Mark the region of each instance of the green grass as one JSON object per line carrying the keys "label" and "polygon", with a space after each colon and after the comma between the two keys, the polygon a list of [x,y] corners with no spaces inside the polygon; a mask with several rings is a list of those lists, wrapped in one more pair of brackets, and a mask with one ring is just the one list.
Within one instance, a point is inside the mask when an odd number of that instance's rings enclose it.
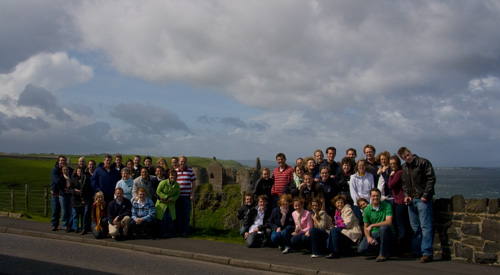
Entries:
{"label": "green grass", "polygon": [[55,160],[38,160],[30,159],[8,158],[2,157],[0,160],[0,189],[7,190],[13,189],[17,190],[25,188],[25,184],[29,185],[31,189],[42,189],[45,187],[50,187],[51,171],[55,164]]}

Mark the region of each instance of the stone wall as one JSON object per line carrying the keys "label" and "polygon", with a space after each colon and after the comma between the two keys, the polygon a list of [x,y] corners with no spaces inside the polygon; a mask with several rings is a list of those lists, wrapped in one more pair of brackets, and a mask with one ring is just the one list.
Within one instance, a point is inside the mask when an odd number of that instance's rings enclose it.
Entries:
{"label": "stone wall", "polygon": [[500,265],[500,214],[499,209],[500,199],[466,199],[461,195],[456,195],[449,199],[437,199],[434,204],[435,224],[436,232],[434,248],[437,256],[441,255],[443,259],[461,260],[484,264],[489,264]]}

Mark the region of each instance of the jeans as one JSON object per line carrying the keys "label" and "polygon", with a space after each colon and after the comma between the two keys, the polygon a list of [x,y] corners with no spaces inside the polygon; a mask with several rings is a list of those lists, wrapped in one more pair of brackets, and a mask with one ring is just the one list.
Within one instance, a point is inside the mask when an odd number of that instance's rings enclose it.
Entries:
{"label": "jeans", "polygon": [[51,223],[53,227],[58,227],[59,223],[60,216],[61,212],[61,206],[59,200],[59,198],[52,195],[51,200],[51,204],[52,214]]}
{"label": "jeans", "polygon": [[170,209],[168,207],[165,211],[165,212],[161,221],[160,234],[161,237],[174,237],[174,233],[173,232],[174,230],[173,221],[171,217]]}
{"label": "jeans", "polygon": [[317,255],[324,255],[326,250],[328,235],[329,235],[325,230],[316,228],[311,228],[309,231],[311,240],[312,254]]}
{"label": "jeans", "polygon": [[342,228],[333,227],[330,231],[327,242],[327,247],[330,252],[339,255],[344,255],[344,256],[349,254],[349,250],[348,249],[351,243],[352,244],[353,244],[352,240],[348,237],[341,233],[342,229]]}
{"label": "jeans", "polygon": [[83,218],[82,230],[84,230],[88,232],[90,232],[92,231],[91,226],[92,221],[91,220],[91,216],[92,206],[93,202],[92,199],[88,199],[90,200],[85,201],[84,207]]}
{"label": "jeans", "polygon": [[71,228],[72,224],[71,219],[72,210],[71,203],[71,194],[65,195],[67,194],[63,195],[59,194],[59,201],[61,209],[61,222],[62,226],[64,229],[69,228]]}
{"label": "jeans", "polygon": [[83,223],[84,217],[83,219],[84,210],[84,206],[79,206],[81,207],[73,207],[72,210],[71,220],[72,222],[71,226],[70,226],[72,230],[76,231],[79,229],[79,222],[81,218],[82,221],[82,227],[80,227],[81,228],[83,228]]}
{"label": "jeans", "polygon": [[289,225],[284,229],[281,230],[281,232],[273,231],[271,235],[271,241],[281,247],[286,247],[290,248],[291,246],[290,239],[291,241],[291,233],[295,230],[294,226]]}
{"label": "jeans", "polygon": [[292,248],[297,249],[306,248],[304,249],[309,249],[311,244],[310,239],[305,233],[301,233],[292,237],[290,241]]}
{"label": "jeans", "polygon": [[[389,255],[389,251],[391,239],[393,236],[393,234],[390,226],[381,226],[379,232],[373,232],[371,233],[371,237],[377,240],[380,245],[380,249],[379,254],[383,256],[384,257],[388,257]],[[366,253],[369,249],[373,249],[377,245],[372,245],[368,243],[366,236],[365,236],[361,242],[358,247],[358,251],[361,255],[365,255]]]}
{"label": "jeans", "polygon": [[395,204],[394,207],[393,224],[396,224],[397,228],[399,246],[402,252],[411,252],[411,232],[408,213],[408,206],[404,204]]}
{"label": "jeans", "polygon": [[426,202],[422,202],[421,199],[413,199],[412,203],[408,206],[408,210],[410,222],[413,231],[412,244],[412,252],[417,255],[426,255],[432,257],[433,255],[433,235],[434,231],[433,224],[434,226],[433,207],[433,201],[429,200]]}
{"label": "jeans", "polygon": [[176,227],[176,233],[179,235],[186,235],[189,233],[190,227],[191,204],[191,201],[189,196],[181,196],[177,199],[176,204],[176,221],[175,219]]}
{"label": "jeans", "polygon": [[107,218],[101,218],[100,225],[102,230],[98,231],[95,227],[97,226],[97,223],[93,221],[92,222],[92,230],[93,236],[97,239],[106,238],[108,234],[108,222]]}

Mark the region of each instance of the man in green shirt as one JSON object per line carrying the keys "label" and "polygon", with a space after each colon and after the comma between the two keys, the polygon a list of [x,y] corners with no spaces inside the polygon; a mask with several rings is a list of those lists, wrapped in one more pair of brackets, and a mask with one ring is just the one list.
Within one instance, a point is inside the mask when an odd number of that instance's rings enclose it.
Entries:
{"label": "man in green shirt", "polygon": [[363,256],[369,248],[374,248],[380,243],[380,250],[379,255],[376,259],[377,262],[382,262],[387,260],[389,256],[389,248],[394,229],[392,225],[392,209],[391,204],[381,201],[381,191],[376,188],[370,189],[370,196],[371,204],[364,209],[363,217],[364,227],[364,237],[358,247],[358,252]]}

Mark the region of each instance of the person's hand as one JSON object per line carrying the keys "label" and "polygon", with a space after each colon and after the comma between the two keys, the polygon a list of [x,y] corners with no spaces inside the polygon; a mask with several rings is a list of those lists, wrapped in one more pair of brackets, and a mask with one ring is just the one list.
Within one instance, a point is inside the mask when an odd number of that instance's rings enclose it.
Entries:
{"label": "person's hand", "polygon": [[405,197],[404,201],[406,205],[407,204],[410,203],[412,201],[411,197]]}
{"label": "person's hand", "polygon": [[279,226],[276,230],[277,233],[281,233],[281,231],[282,231],[280,227]]}
{"label": "person's hand", "polygon": [[427,199],[423,197],[421,197],[421,202],[425,202],[423,203],[427,202]]}
{"label": "person's hand", "polygon": [[141,224],[143,220],[142,218],[137,218],[135,222],[137,223],[135,224]]}
{"label": "person's hand", "polygon": [[393,176],[395,173],[395,171],[391,171],[390,176]]}
{"label": "person's hand", "polygon": [[367,228],[370,233],[373,228],[373,225],[369,225]]}
{"label": "person's hand", "polygon": [[370,245],[374,245],[374,239],[371,237],[367,237],[367,241]]}
{"label": "person's hand", "polygon": [[309,230],[304,234],[308,237],[310,237],[310,235]]}
{"label": "person's hand", "polygon": [[246,239],[248,237],[249,233],[247,232],[244,233],[244,238]]}
{"label": "person's hand", "polygon": [[294,233],[293,231],[291,235],[293,236],[297,235],[297,232],[294,231]]}
{"label": "person's hand", "polygon": [[258,228],[256,228],[252,231],[256,233],[259,231]]}

